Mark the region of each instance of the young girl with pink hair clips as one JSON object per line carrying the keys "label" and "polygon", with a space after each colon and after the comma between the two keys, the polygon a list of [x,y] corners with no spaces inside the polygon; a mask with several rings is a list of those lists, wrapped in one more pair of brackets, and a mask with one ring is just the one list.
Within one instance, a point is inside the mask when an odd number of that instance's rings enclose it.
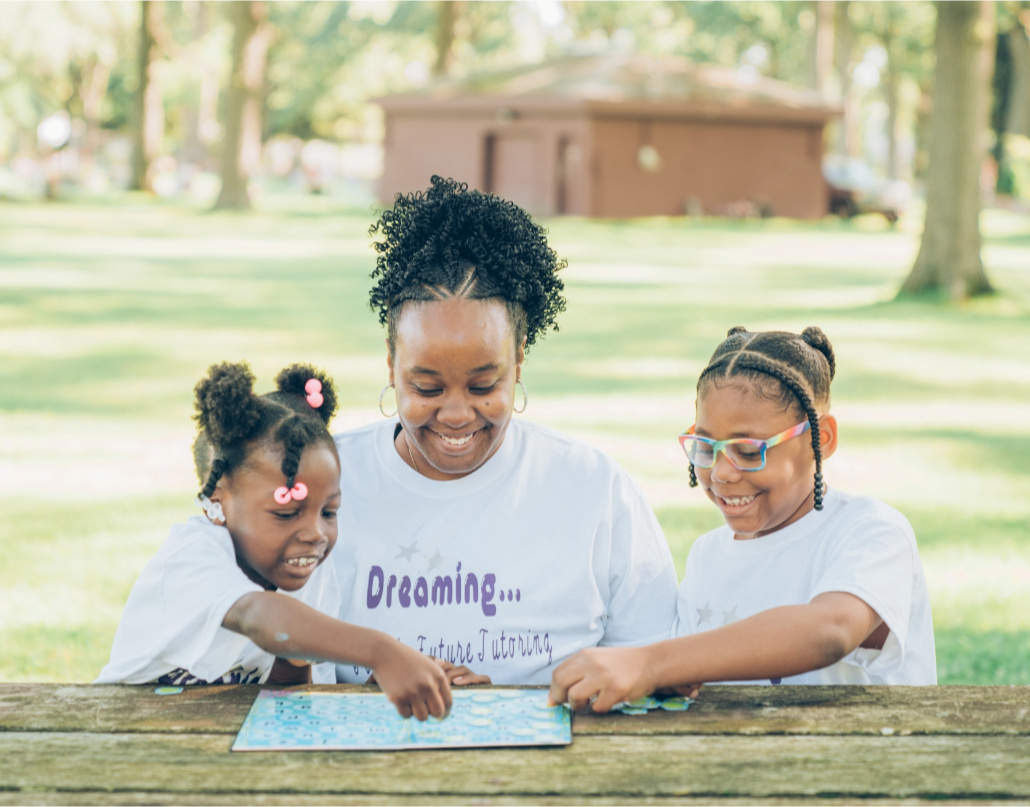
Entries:
{"label": "young girl with pink hair clips", "polygon": [[696,421],[680,439],[688,460],[691,486],[699,485],[725,518],[725,525],[700,537],[691,548],[678,598],[675,638],[643,647],[585,649],[553,672],[551,699],[603,713],[617,703],[668,688],[692,694],[701,682],[789,684],[936,684],[934,637],[926,582],[912,529],[903,515],[879,500],[826,488],[821,463],[835,452],[838,437],[837,420],[828,410],[836,360],[828,338],[818,327],[808,327],[801,334],[733,328],[711,358],[697,384]]}
{"label": "young girl with pink hair clips", "polygon": [[202,488],[199,498],[206,513],[175,527],[134,585],[113,642],[111,657],[95,683],[165,684],[266,683],[280,685],[335,682],[335,663],[361,664],[374,670],[375,679],[403,717],[444,717],[452,703],[448,677],[437,663],[384,633],[339,621],[340,593],[333,565],[323,563],[337,541],[336,513],[341,501],[339,456],[327,425],[337,406],[333,382],[323,373],[307,365],[293,365],[279,372],[276,391],[259,397],[252,393],[254,376],[244,362],[215,364],[196,388],[196,417],[199,427],[193,451]]}

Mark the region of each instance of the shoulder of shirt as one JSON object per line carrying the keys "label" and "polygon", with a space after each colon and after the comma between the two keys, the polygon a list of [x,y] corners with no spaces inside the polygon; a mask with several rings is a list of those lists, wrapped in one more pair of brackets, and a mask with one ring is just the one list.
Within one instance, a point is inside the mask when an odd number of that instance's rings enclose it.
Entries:
{"label": "shoulder of shirt", "polygon": [[908,520],[900,511],[883,501],[870,496],[851,494],[840,491],[834,490],[831,497],[827,497],[827,502],[832,503],[833,513],[843,515],[850,524],[858,519],[890,521],[911,530]]}
{"label": "shoulder of shirt", "polygon": [[203,516],[193,516],[183,523],[177,524],[172,527],[167,538],[158,551],[157,556],[171,557],[182,552],[197,554],[199,550],[221,555],[227,552],[234,555],[231,536],[225,527],[213,524]]}
{"label": "shoulder of shirt", "polygon": [[[377,421],[365,425],[349,429],[345,431],[333,434],[333,438],[339,450],[341,446],[357,443],[374,439],[375,433],[387,423],[383,421]],[[392,419],[389,423],[396,423]]]}
{"label": "shoulder of shirt", "polygon": [[722,539],[730,537],[730,528],[724,524],[701,535],[694,541],[688,554],[688,559],[691,554],[695,554],[695,549],[699,552],[704,551]]}
{"label": "shoulder of shirt", "polygon": [[615,459],[600,449],[580,439],[530,421],[523,420],[513,421],[509,427],[513,427],[523,432],[523,438],[529,446],[550,451],[559,451],[564,463],[579,464],[591,468],[602,468],[614,475],[629,477]]}

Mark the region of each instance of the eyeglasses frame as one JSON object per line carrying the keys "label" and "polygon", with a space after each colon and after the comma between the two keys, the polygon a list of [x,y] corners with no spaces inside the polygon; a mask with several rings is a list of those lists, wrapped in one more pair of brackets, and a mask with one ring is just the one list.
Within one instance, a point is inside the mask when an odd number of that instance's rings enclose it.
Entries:
{"label": "eyeglasses frame", "polygon": [[[694,425],[678,437],[681,447],[691,464],[704,469],[712,468],[716,463],[720,450],[731,465],[738,470],[746,472],[753,472],[763,470],[766,466],[766,455],[768,449],[802,434],[812,426],[808,419],[765,440],[750,438],[732,438],[724,440],[716,440],[696,435]],[[725,450],[727,445],[747,443],[759,449],[761,453],[761,465],[754,468],[742,468],[736,465]],[[687,440],[700,441],[712,446],[713,458],[710,465],[698,465],[691,460],[687,451],[686,444]]]}

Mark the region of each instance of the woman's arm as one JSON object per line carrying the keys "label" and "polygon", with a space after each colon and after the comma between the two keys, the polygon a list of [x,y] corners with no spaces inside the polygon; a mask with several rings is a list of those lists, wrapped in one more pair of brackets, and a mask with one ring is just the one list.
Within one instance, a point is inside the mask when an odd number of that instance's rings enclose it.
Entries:
{"label": "woman's arm", "polygon": [[856,648],[883,623],[877,613],[861,599],[848,593],[834,592],[819,595],[806,605],[778,607],[717,629],[641,647],[621,648],[593,648],[581,651],[558,667],[553,674],[549,698],[555,703],[567,702],[579,710],[591,705],[595,712],[606,712],[616,703],[643,697],[657,689],[684,686],[693,682],[751,680],[792,676],[832,665]]}
{"label": "woman's arm", "polygon": [[229,609],[221,625],[227,629],[245,635],[260,647],[278,657],[359,665],[373,669],[377,682],[402,716],[424,720],[430,715],[444,718],[451,706],[451,695],[446,675],[431,659],[381,632],[346,623],[322,613],[299,601],[275,592],[253,592],[243,596]]}

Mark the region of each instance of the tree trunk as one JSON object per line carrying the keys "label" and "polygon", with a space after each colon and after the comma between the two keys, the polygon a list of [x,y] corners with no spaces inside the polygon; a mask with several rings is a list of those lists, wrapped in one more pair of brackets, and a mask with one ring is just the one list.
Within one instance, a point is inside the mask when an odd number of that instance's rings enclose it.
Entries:
{"label": "tree trunk", "polygon": [[898,117],[901,74],[897,62],[897,49],[896,40],[900,27],[903,23],[900,14],[891,3],[885,3],[886,23],[883,38],[883,43],[887,55],[886,70],[883,80],[886,104],[888,109],[887,128],[888,151],[887,160],[887,175],[893,179],[898,179],[901,173],[898,145],[899,135]]}
{"label": "tree trunk", "polygon": [[100,144],[101,136],[101,106],[106,95],[110,71],[110,66],[99,59],[89,61],[83,73],[80,91],[85,129],[81,153],[81,158],[87,171],[91,170]]}
{"label": "tree trunk", "polygon": [[834,33],[834,5],[832,0],[815,0],[814,4],[815,20],[815,28],[810,44],[810,85],[821,92],[827,92],[828,78],[832,73],[833,67]]}
{"label": "tree trunk", "polygon": [[[201,52],[194,64],[192,72],[198,94],[198,103],[190,104],[184,112],[185,126],[185,136],[182,151],[184,160],[202,170],[207,170],[209,161],[208,146],[212,125],[216,118],[211,109],[211,97],[217,98],[217,78],[212,72],[205,56]],[[212,9],[209,3],[197,2],[187,7],[194,16],[192,38],[195,43],[203,42],[208,33],[210,18]]]}
{"label": "tree trunk", "polygon": [[1007,40],[1011,61],[1011,72],[1005,129],[1005,133],[1030,136],[1030,37],[1027,32],[1030,27],[1030,10],[1024,10],[1019,16],[1020,23],[1007,33]]}
{"label": "tree trunk", "polygon": [[215,209],[250,209],[250,199],[247,186],[250,173],[260,158],[263,101],[267,55],[274,29],[267,21],[267,10],[264,2],[234,2],[228,6],[234,29],[232,66],[227,96],[227,109],[221,171],[221,189],[215,205]]}
{"label": "tree trunk", "polygon": [[937,292],[956,300],[993,291],[984,271],[980,253],[981,239],[978,224],[980,209],[980,173],[985,154],[983,138],[986,129],[991,67],[993,63],[994,2],[963,2],[937,2],[936,65],[927,177],[926,218],[920,249],[913,267],[901,290],[902,294]]}
{"label": "tree trunk", "polygon": [[164,137],[164,116],[162,90],[157,68],[159,52],[154,33],[162,18],[163,12],[162,3],[155,0],[141,0],[141,18],[137,60],[138,84],[134,108],[133,144],[130,185],[130,190],[143,190],[152,192],[152,162],[159,152]]}
{"label": "tree trunk", "polygon": [[834,11],[834,62],[838,78],[843,115],[839,125],[836,147],[837,153],[855,156],[859,155],[859,139],[858,134],[859,120],[857,101],[852,91],[851,58],[854,35],[849,16],[849,0],[836,0]]}
{"label": "tree trunk", "polygon": [[457,0],[440,0],[438,22],[436,34],[436,43],[437,57],[433,69],[433,75],[439,77],[446,76],[449,72],[453,62],[453,45],[455,37],[455,27],[458,15]]}

